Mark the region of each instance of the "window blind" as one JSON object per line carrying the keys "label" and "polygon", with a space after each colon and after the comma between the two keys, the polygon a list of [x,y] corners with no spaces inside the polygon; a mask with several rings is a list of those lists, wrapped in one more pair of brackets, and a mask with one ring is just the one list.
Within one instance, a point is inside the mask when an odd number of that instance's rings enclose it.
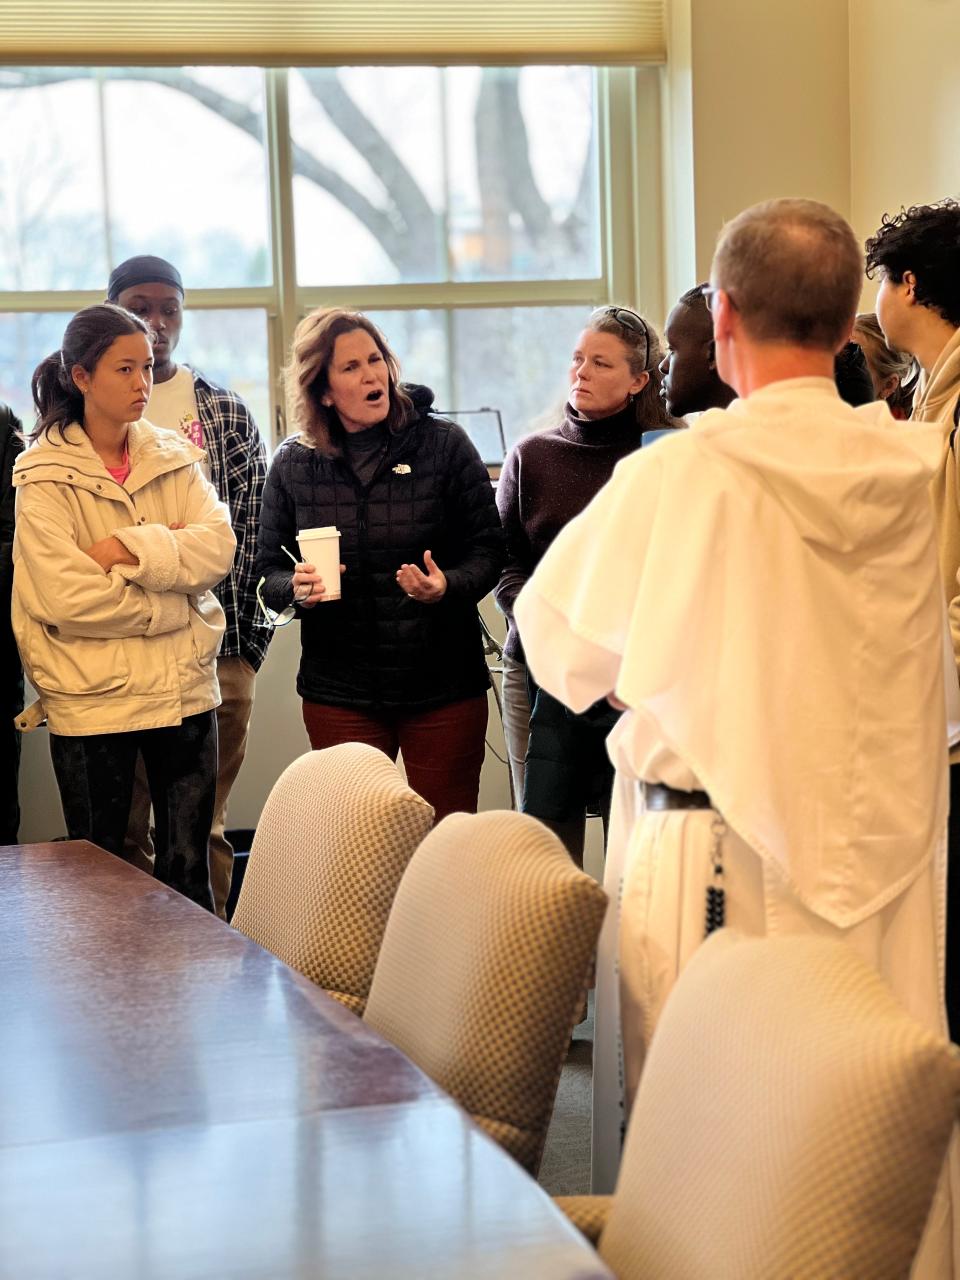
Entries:
{"label": "window blind", "polygon": [[362,0],[350,5],[341,0],[171,0],[153,8],[138,0],[2,0],[0,7],[0,65],[128,65],[234,64],[271,65],[588,63],[601,65],[663,62],[665,54],[664,0]]}

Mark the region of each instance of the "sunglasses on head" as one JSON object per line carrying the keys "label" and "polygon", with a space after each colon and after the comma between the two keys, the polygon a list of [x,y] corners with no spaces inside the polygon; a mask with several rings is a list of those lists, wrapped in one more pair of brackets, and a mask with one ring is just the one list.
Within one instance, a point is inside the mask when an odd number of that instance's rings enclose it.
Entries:
{"label": "sunglasses on head", "polygon": [[642,317],[627,308],[610,305],[597,309],[593,315],[600,316],[609,316],[622,326],[642,336],[644,340],[643,366],[647,364],[649,353],[649,336],[647,327]]}

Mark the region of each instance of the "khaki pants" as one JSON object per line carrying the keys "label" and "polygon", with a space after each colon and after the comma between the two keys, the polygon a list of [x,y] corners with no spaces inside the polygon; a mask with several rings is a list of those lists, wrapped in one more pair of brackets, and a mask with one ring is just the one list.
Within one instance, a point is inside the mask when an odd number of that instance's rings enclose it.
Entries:
{"label": "khaki pants", "polygon": [[[228,797],[244,758],[254,697],[255,673],[245,659],[238,657],[218,658],[217,672],[222,701],[216,713],[219,739],[219,751],[214,815],[209,844],[210,879],[216,913],[225,920],[225,907],[232,879],[233,850],[224,835]],[[150,831],[151,804],[143,760],[138,758],[124,851],[127,860],[152,874],[154,854]]]}

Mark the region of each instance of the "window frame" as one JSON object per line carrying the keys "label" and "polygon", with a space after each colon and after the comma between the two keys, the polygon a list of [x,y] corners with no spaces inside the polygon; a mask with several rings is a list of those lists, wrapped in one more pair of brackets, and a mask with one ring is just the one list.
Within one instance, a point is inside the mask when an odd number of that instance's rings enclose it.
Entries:
{"label": "window frame", "polygon": [[[265,140],[270,221],[269,234],[272,284],[257,287],[189,289],[189,309],[233,310],[260,309],[266,312],[271,423],[259,425],[272,450],[287,435],[281,374],[298,321],[319,305],[342,305],[361,310],[431,310],[449,313],[452,309],[493,307],[596,306],[614,302],[640,307],[658,319],[663,310],[661,160],[661,68],[651,67],[595,67],[598,142],[600,275],[562,280],[464,281],[351,286],[300,286],[297,282],[292,153],[287,68],[265,68]],[[94,290],[1,292],[0,313],[72,312],[103,300],[103,293]],[[447,367],[448,384],[454,385],[453,370]],[[447,360],[451,362],[455,353],[448,343]]]}

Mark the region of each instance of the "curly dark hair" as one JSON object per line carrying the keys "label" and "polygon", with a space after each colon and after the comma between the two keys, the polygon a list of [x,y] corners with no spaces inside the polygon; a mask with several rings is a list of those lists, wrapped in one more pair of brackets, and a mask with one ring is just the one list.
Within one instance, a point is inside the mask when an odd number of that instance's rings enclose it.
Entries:
{"label": "curly dark hair", "polygon": [[894,215],[884,214],[878,233],[866,241],[866,274],[871,279],[879,269],[894,283],[901,283],[906,272],[912,272],[916,279],[915,293],[916,301],[936,312],[951,325],[960,328],[960,203],[953,199],[945,199],[933,204],[911,206]]}

